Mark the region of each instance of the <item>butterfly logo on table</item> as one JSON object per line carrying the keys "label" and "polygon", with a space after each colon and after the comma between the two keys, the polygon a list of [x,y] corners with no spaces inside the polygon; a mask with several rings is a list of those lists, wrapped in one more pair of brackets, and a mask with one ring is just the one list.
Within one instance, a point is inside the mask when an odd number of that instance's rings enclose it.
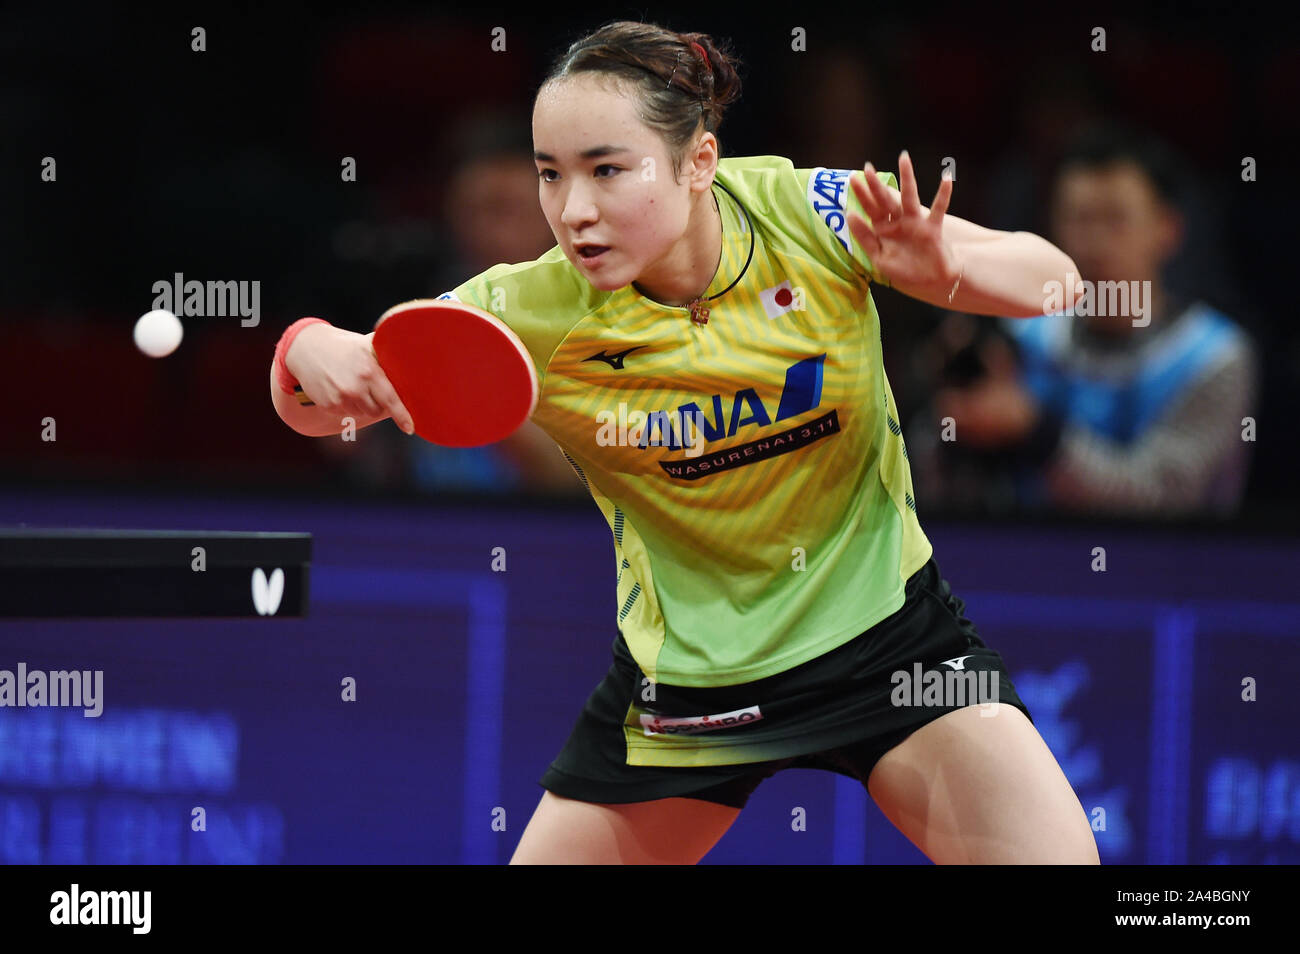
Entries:
{"label": "butterfly logo on table", "polygon": [[275,615],[280,605],[284,589],[284,573],[282,568],[275,568],[268,579],[261,567],[254,568],[251,581],[253,605],[258,614],[264,616]]}

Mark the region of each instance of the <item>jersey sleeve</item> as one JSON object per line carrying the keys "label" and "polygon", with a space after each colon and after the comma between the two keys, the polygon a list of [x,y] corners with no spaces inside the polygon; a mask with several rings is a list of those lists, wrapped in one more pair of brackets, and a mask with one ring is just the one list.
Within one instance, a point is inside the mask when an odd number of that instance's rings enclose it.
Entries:
{"label": "jersey sleeve", "polygon": [[[889,288],[890,282],[877,271],[873,263],[850,233],[848,226],[848,211],[855,211],[870,221],[849,183],[849,177],[854,174],[863,175],[861,170],[818,168],[796,169],[795,173],[806,201],[806,211],[814,222],[813,230],[826,254],[859,276]],[[894,173],[877,171],[878,178],[893,189],[899,188]]]}
{"label": "jersey sleeve", "polygon": [[437,300],[450,300],[473,305],[480,308],[487,308],[485,301],[489,296],[490,289],[484,272],[470,278],[437,296]]}

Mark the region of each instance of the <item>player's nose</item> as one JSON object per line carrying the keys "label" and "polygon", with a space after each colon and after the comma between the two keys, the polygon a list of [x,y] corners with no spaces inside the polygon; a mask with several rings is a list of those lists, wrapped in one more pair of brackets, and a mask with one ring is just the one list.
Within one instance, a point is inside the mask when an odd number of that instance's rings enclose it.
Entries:
{"label": "player's nose", "polygon": [[594,203],[580,189],[571,189],[566,197],[561,217],[562,224],[576,232],[586,225],[594,223],[598,217],[598,211]]}

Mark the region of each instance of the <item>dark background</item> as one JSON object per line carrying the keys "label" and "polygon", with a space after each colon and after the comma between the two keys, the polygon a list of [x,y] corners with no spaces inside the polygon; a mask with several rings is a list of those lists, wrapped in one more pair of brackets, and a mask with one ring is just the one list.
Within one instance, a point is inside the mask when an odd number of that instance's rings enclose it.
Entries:
{"label": "dark background", "polygon": [[[0,324],[11,365],[1,390],[8,423],[0,435],[0,473],[12,478],[210,481],[354,486],[346,468],[278,422],[266,392],[266,368],[281,330],[307,313],[364,333],[393,302],[442,292],[450,254],[440,209],[460,120],[498,110],[528,125],[533,92],[551,56],[606,19],[629,16],[730,39],[741,58],[745,92],[720,129],[724,154],[783,153],[800,165],[895,167],[900,148],[911,150],[927,200],[945,155],[959,162],[952,212],[990,227],[1041,231],[1052,150],[1089,117],[1121,119],[1173,142],[1195,176],[1188,245],[1169,269],[1171,286],[1201,296],[1247,327],[1263,356],[1263,385],[1245,518],[1269,524],[1294,517],[1295,395],[1300,346],[1291,300],[1290,231],[1298,208],[1283,145],[1295,142],[1300,49],[1293,32],[1270,28],[1270,15],[1244,4],[993,8],[938,4],[853,11],[811,5],[784,15],[613,5],[593,16],[562,5],[493,9],[474,19],[430,4],[387,4],[355,9],[330,4],[122,9],[70,6],[9,8],[0,36],[3,114]],[[200,280],[260,280],[262,324],[244,329],[232,318],[188,319],[182,349],[165,360],[146,359],[131,346],[130,327],[152,304],[152,284],[178,272]],[[910,392],[900,363],[937,318],[934,310],[883,288],[877,291],[888,370],[905,418],[923,395]],[[40,442],[38,421],[49,414],[61,422],[58,445]],[[58,160],[58,183],[40,181],[40,161],[47,154]],[[340,182],[341,157],[356,158],[358,182]],[[789,50],[793,26],[807,29],[807,53]],[[1258,182],[1241,182],[1242,157],[1258,160]],[[207,29],[207,52],[190,51],[190,29]],[[1096,25],[1107,30],[1107,52],[1088,49]],[[505,29],[506,52],[490,50],[493,27]]]}

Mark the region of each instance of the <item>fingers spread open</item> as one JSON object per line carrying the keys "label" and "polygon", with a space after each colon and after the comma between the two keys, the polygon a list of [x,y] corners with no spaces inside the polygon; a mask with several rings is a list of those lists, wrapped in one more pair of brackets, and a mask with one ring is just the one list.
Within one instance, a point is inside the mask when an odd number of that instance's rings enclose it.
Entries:
{"label": "fingers spread open", "polygon": [[873,166],[868,162],[868,174],[865,179],[877,206],[877,214],[873,216],[873,221],[883,222],[900,220],[902,212],[902,206],[898,193],[884,184],[877,175]]}
{"label": "fingers spread open", "polygon": [[930,210],[929,220],[932,224],[940,222],[948,207],[953,188],[953,180],[946,172],[943,176]]}
{"label": "fingers spread open", "polygon": [[865,213],[874,221],[878,218],[883,220],[886,216],[876,196],[870,186],[870,181],[876,177],[868,164],[862,177],[855,173],[849,176],[849,182]]}
{"label": "fingers spread open", "polygon": [[880,251],[880,242],[871,225],[860,215],[854,211],[850,211],[848,218],[848,226],[851,233],[868,256],[873,258]]}
{"label": "fingers spread open", "polygon": [[912,216],[921,214],[921,209],[914,170],[908,153],[905,149],[900,155],[899,162],[899,178],[902,208],[905,214]]}

